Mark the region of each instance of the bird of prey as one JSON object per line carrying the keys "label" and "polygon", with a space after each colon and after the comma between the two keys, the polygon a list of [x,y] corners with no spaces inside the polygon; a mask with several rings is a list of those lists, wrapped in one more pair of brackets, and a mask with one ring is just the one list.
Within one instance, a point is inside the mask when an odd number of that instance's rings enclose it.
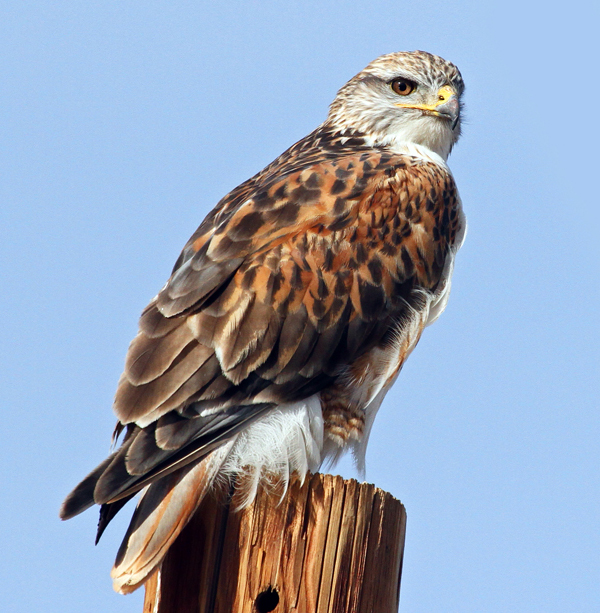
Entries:
{"label": "bird of prey", "polygon": [[463,79],[452,63],[424,51],[390,53],[373,61],[339,90],[324,122],[253,177],[230,192],[213,209],[186,244],[166,284],[142,313],[138,333],[130,345],[114,402],[117,437],[124,430],[123,443],[75,488],[60,508],[65,520],[96,504],[101,505],[98,537],[118,510],[138,492],[142,493],[111,572],[115,589],[123,593],[135,590],[156,568],[205,495],[219,483],[234,484],[241,505],[251,503],[261,482],[287,484],[293,472],[303,476],[351,449],[361,469],[367,441],[376,412],[425,327],[438,317],[447,304],[455,255],[467,229],[457,189],[446,160],[460,134]]}

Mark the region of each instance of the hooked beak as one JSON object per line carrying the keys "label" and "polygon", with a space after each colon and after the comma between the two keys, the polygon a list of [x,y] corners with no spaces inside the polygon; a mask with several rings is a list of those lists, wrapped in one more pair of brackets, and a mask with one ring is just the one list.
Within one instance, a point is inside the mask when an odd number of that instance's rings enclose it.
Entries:
{"label": "hooked beak", "polygon": [[412,108],[422,110],[429,114],[449,119],[451,122],[452,131],[456,126],[460,117],[460,106],[458,97],[452,88],[448,86],[444,86],[437,92],[437,102],[431,105],[396,104],[396,106],[403,108]]}

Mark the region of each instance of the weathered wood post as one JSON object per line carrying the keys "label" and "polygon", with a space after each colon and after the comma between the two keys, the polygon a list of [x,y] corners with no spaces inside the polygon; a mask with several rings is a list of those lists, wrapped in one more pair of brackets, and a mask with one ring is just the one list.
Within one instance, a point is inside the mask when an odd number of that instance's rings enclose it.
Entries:
{"label": "weathered wood post", "polygon": [[398,608],[406,519],[404,506],[389,494],[371,485],[328,475],[315,474],[302,484],[294,480],[284,498],[262,490],[250,507],[236,512],[208,497],[171,548],[160,570],[146,584],[144,613],[368,613],[396,613]]}

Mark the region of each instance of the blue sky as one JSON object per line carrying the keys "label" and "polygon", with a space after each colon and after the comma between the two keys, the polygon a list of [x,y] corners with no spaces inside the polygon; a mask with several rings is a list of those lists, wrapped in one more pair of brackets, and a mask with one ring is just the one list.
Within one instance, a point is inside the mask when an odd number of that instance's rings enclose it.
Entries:
{"label": "blue sky", "polygon": [[[415,613],[465,613],[590,611],[600,609],[598,402],[598,238],[597,151],[598,131],[597,10],[580,1],[562,5],[545,2],[287,2],[145,2],[89,0],[85,2],[5,2],[0,9],[0,246],[3,326],[0,372],[2,414],[0,544],[4,562],[0,580],[3,610],[25,612],[141,612],[143,593],[125,597],[113,594],[108,574],[130,512],[117,519],[95,549],[93,543],[97,514],[92,511],[63,524],[56,517],[62,497],[107,453],[113,424],[111,400],[140,311],[163,284],[183,244],[218,199],[320,123],[338,88],[380,53],[423,48],[457,63],[467,84],[465,134],[450,159],[469,222],[468,238],[458,257],[451,300],[445,315],[425,334],[377,417],[367,457],[367,479],[399,497],[407,507],[408,525],[400,610]],[[355,476],[349,460],[338,467],[344,476]]]}

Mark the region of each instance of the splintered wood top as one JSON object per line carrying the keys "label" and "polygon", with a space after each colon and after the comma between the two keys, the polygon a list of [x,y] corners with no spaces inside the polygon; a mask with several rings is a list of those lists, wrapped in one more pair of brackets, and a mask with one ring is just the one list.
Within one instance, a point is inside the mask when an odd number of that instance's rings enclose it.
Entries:
{"label": "splintered wood top", "polygon": [[302,483],[294,480],[286,493],[263,487],[252,506],[239,511],[235,511],[235,500],[230,505],[211,497],[204,500],[193,518],[170,550],[159,573],[155,573],[147,583],[144,613],[317,613],[395,613],[398,608],[406,519],[404,506],[389,494],[372,485],[329,475],[315,474]]}

